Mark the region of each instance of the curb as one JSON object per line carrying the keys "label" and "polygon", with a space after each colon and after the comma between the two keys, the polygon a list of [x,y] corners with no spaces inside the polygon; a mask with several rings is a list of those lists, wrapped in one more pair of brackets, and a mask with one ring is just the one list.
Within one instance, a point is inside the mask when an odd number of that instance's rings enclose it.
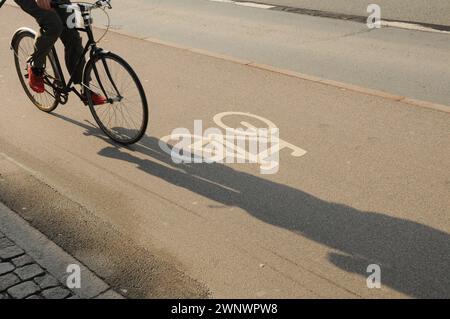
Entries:
{"label": "curb", "polygon": [[[139,37],[123,32],[115,30],[110,30],[110,32],[136,39],[167,47],[185,51],[217,59],[242,65],[253,68],[271,72],[299,79],[350,91],[362,94],[381,98],[405,104],[411,106],[423,108],[450,114],[450,105],[446,105],[412,98],[374,89],[367,88],[352,84],[323,78],[273,66],[252,61],[238,58],[223,54],[217,53],[202,49],[187,47],[170,42],[150,37]],[[95,27],[104,30],[107,28],[99,27]]]}
{"label": "curb", "polygon": [[85,299],[97,298],[102,299],[125,299],[121,295],[112,290],[105,282],[92,272],[80,262],[71,256],[41,233],[34,228],[14,212],[0,202],[0,231],[21,248],[43,268],[65,286],[68,275],[67,270],[68,265],[75,264],[80,266],[81,270],[81,282],[82,284],[80,289],[70,289],[74,294],[80,298]]}

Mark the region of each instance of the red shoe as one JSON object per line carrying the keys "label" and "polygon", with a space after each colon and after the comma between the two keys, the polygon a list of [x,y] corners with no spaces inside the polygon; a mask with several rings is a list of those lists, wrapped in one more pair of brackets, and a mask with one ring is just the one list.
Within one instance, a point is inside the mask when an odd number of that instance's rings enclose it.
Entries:
{"label": "red shoe", "polygon": [[94,106],[95,105],[101,105],[107,103],[107,101],[106,97],[103,96],[93,92],[91,94],[91,98]]}
{"label": "red shoe", "polygon": [[35,74],[32,69],[31,65],[28,65],[28,82],[31,89],[37,93],[41,94],[45,92],[44,81],[44,79],[43,74],[39,75]]}

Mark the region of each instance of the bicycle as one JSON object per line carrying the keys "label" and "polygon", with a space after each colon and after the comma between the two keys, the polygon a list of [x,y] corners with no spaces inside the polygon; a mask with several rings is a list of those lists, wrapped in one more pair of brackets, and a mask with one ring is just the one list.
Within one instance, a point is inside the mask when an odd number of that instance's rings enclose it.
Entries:
{"label": "bicycle", "polygon": [[[78,9],[81,17],[81,24],[76,26],[77,31],[87,33],[87,42],[84,48],[83,57],[90,55],[83,72],[81,90],[77,90],[73,81],[73,74],[66,83],[55,46],[47,57],[47,62],[44,74],[45,93],[39,94],[35,93],[27,84],[28,74],[27,66],[29,62],[29,58],[34,49],[33,43],[37,33],[30,28],[22,27],[15,32],[11,42],[11,48],[14,52],[15,65],[21,84],[32,103],[40,110],[49,113],[55,110],[60,104],[64,105],[68,102],[70,93],[75,93],[84,104],[88,106],[95,120],[103,132],[114,141],[123,145],[129,145],[138,142],[145,134],[148,123],[148,105],[144,89],[136,73],[124,59],[117,55],[98,47],[92,29],[92,9],[102,9],[106,14],[106,9],[112,9],[111,0],[99,0],[94,3],[74,2],[70,5],[66,4],[61,4],[56,1],[52,1],[52,7]],[[106,97],[106,104],[94,105],[91,97],[93,93]],[[77,64],[78,67],[84,58],[80,58]],[[108,32],[109,26],[102,37]]]}

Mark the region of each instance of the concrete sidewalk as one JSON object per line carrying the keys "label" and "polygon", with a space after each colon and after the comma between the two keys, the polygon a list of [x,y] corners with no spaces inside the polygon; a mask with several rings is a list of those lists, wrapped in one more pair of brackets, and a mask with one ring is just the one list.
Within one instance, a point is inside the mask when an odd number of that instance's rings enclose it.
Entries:
{"label": "concrete sidewalk", "polygon": [[[42,234],[15,213],[0,203],[0,299],[81,299],[97,298],[104,299],[122,299],[123,297],[115,292],[103,281],[78,261],[72,257]],[[67,272],[68,265],[76,265],[80,267],[81,287],[72,289],[66,288],[67,278],[73,272]]]}

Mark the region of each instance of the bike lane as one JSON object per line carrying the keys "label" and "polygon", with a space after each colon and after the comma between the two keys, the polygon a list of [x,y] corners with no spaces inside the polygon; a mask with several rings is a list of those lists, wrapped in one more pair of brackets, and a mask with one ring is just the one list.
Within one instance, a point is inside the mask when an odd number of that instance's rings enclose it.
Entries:
{"label": "bike lane", "polygon": [[[31,168],[30,174],[39,178],[110,224],[134,244],[170,257],[171,262],[187,274],[205,284],[214,297],[417,297],[449,295],[449,276],[444,271],[449,259],[448,184],[450,180],[448,158],[450,150],[448,113],[413,106],[387,98],[373,96],[276,73],[188,51],[110,33],[102,45],[125,57],[138,72],[150,99],[151,119],[147,137],[139,144],[128,149],[114,146],[94,127],[89,112],[74,100],[51,117],[34,110],[20,90],[6,41],[15,28],[31,22],[23,16],[15,17],[6,15],[7,27],[1,31],[0,91],[4,99],[5,114],[0,121],[1,150],[26,167]],[[297,158],[286,148],[280,151],[280,168],[277,174],[263,176],[255,164],[200,164],[178,165],[160,147],[160,140],[177,128],[194,129],[194,121],[202,119],[204,128],[221,126],[213,119],[222,112],[239,112],[227,120],[228,126],[237,127],[253,119],[240,117],[244,111],[273,122],[279,128],[281,140],[308,152]],[[366,285],[367,266],[379,263],[383,272],[383,289],[368,289]],[[33,190],[27,189],[18,196],[30,197]],[[79,259],[88,265],[89,258],[80,253]],[[5,188],[4,195],[10,202],[13,195]],[[14,177],[9,175],[8,182],[14,184]],[[258,119],[252,125],[262,125]]]}

